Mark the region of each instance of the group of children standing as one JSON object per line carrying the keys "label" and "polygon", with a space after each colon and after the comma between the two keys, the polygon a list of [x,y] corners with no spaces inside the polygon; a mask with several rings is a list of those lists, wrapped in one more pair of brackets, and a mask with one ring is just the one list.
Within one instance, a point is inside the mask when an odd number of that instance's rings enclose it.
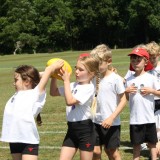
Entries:
{"label": "group of children standing", "polygon": [[50,66],[47,66],[40,80],[38,72],[34,67],[25,65],[17,67],[14,76],[14,83],[16,92],[9,100],[6,105],[3,118],[1,141],[9,142],[11,153],[14,160],[37,160],[38,158],[39,137],[34,119],[40,112],[45,102],[46,95],[45,90],[46,85],[50,77],[53,72],[59,72],[63,80],[64,85],[60,87],[57,86],[57,80],[54,78],[51,79],[50,88],[50,96],[64,96],[66,104],[66,116],[68,129],[62,145],[60,156],[60,160],[72,160],[78,149],[80,152],[80,160],[101,160],[102,147],[104,146],[104,151],[110,160],[121,160],[121,156],[119,151],[121,126],[120,119],[120,115],[128,100],[130,109],[130,134],[131,142],[133,145],[133,160],[139,160],[140,154],[141,144],[145,142],[150,149],[152,160],[156,160],[159,146],[158,140],[160,137],[160,124],[159,120],[160,110],[160,73],[158,60],[160,53],[160,47],[154,42],[149,44],[136,46],[129,55],[130,59],[130,69],[124,78],[123,78],[117,73],[112,65],[112,53],[109,47],[104,44],[99,45],[92,50],[89,54],[82,54],[78,57],[75,69],[76,82],[70,82],[70,74],[62,68],[64,63],[63,60],[59,60]]}

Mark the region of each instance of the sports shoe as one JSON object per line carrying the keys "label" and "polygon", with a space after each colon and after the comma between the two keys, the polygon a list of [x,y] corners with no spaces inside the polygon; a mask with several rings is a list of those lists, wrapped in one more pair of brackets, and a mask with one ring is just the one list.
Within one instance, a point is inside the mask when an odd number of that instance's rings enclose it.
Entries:
{"label": "sports shoe", "polygon": [[148,148],[146,143],[142,143],[144,144],[141,144],[141,150],[147,150]]}

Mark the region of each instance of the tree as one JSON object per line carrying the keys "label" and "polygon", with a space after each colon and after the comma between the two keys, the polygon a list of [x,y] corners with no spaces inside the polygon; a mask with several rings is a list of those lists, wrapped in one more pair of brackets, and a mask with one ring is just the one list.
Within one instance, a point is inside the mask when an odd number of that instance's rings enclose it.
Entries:
{"label": "tree", "polygon": [[14,50],[14,46],[16,42],[21,40],[21,38],[23,35],[25,33],[33,36],[27,36],[29,37],[27,38],[32,37],[33,40],[34,32],[35,28],[36,30],[36,26],[34,22],[36,15],[36,13],[33,7],[32,2],[33,1],[23,0],[18,0],[20,1],[12,0],[7,0],[4,6],[7,6],[6,16],[0,18],[0,22],[2,22],[1,27],[1,32],[0,37],[2,40],[1,44],[6,46],[6,42],[8,46],[8,48],[7,46],[9,52],[13,51]]}
{"label": "tree", "polygon": [[44,46],[47,48],[52,49],[55,51],[64,48],[65,50],[65,48],[69,49],[70,45],[69,45],[71,33],[70,32],[70,24],[72,21],[73,17],[72,12],[70,8],[70,3],[66,1],[62,0],[54,0],[50,1],[42,0],[35,0],[34,3],[34,5],[38,14],[36,19],[37,29],[37,35],[40,35],[39,40],[41,47]]}
{"label": "tree", "polygon": [[154,34],[154,40],[157,41],[160,34],[160,14],[159,9],[160,11],[160,5],[159,0],[152,0],[148,1],[144,0],[132,0],[128,7],[129,14],[130,16],[129,20],[130,32],[132,32],[133,33],[131,38],[136,44],[139,43],[145,43],[151,41]]}

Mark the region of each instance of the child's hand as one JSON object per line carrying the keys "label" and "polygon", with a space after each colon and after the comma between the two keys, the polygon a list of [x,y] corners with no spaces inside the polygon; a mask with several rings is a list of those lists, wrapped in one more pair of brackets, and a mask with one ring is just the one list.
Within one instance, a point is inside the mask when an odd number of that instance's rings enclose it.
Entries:
{"label": "child's hand", "polygon": [[148,87],[144,87],[142,88],[141,88],[140,92],[143,96],[153,93],[153,89]]}
{"label": "child's hand", "polygon": [[64,63],[64,61],[62,60],[57,60],[57,61],[50,65],[49,67],[51,68],[53,74],[54,73],[59,74],[60,69],[63,67]]}
{"label": "child's hand", "polygon": [[62,78],[64,82],[67,81],[71,80],[70,79],[71,74],[67,71],[67,69],[64,70],[63,68],[61,69],[60,70],[60,74],[59,74]]}
{"label": "child's hand", "polygon": [[63,67],[64,63],[64,61],[62,60],[57,60],[56,62],[51,65],[53,69],[54,68],[56,70],[57,70]]}
{"label": "child's hand", "polygon": [[112,125],[114,119],[110,116],[110,117],[104,120],[101,125],[102,125],[103,128],[110,128]]}
{"label": "child's hand", "polygon": [[135,94],[137,91],[137,87],[132,85],[126,88],[126,92],[129,93]]}

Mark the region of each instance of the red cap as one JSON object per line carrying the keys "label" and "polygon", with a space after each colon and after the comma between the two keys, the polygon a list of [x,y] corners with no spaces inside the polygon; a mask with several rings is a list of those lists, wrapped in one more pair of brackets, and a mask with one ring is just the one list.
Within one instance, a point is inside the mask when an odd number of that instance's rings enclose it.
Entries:
{"label": "red cap", "polygon": [[[133,50],[128,56],[135,55],[139,56],[144,57],[148,60],[148,64],[146,65],[144,69],[146,71],[154,69],[153,68],[153,66],[149,60],[149,54],[145,49],[141,48],[137,48]],[[133,68],[130,63],[130,70],[133,71],[135,70]]]}
{"label": "red cap", "polygon": [[88,53],[81,53],[78,58],[79,60],[81,58],[90,56],[90,54]]}

